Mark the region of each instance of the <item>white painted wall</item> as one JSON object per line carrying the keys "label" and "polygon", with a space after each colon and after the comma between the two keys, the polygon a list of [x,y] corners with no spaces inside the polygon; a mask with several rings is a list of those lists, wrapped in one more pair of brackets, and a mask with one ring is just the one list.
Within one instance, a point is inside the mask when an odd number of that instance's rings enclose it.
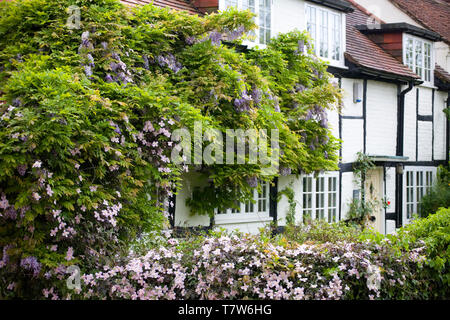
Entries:
{"label": "white painted wall", "polygon": [[356,161],[356,153],[361,151],[363,151],[363,142],[364,138],[363,133],[363,119],[342,119],[342,163],[348,163]]}
{"label": "white painted wall", "polygon": [[346,172],[342,173],[342,189],[341,194],[342,198],[341,211],[342,209],[341,216],[341,220],[343,220],[347,218],[347,214],[349,210],[349,206],[352,201],[353,197],[353,190],[361,190],[360,186],[355,183],[355,178],[353,172]]}
{"label": "white painted wall", "polygon": [[[409,157],[409,161],[415,161],[416,157],[416,93],[417,89],[415,86],[411,91],[406,94],[405,98],[404,121],[404,156]],[[405,86],[400,90],[403,90],[407,87]]]}
{"label": "white painted wall", "polygon": [[359,83],[361,90],[361,95],[362,97],[363,80],[355,79],[342,78],[341,85],[344,94],[343,98],[343,102],[344,106],[342,112],[342,116],[363,116],[363,102],[355,103],[353,101],[353,83]]}
{"label": "white painted wall", "polygon": [[190,215],[190,208],[186,204],[186,199],[190,198],[194,187],[203,185],[200,179],[200,175],[196,173],[189,173],[184,175],[182,180],[183,184],[182,188],[178,190],[178,193],[176,198],[175,219],[175,226],[180,227],[207,226],[210,224],[210,220],[208,216]]}
{"label": "white painted wall", "polygon": [[276,35],[280,33],[286,33],[292,31],[296,29],[300,31],[306,29],[305,12],[305,2],[302,0],[277,0],[273,2],[272,12],[273,16],[272,18],[273,26],[273,34]]}
{"label": "white painted wall", "polygon": [[432,122],[428,121],[418,121],[418,161],[432,161]]}
{"label": "white painted wall", "polygon": [[389,213],[395,212],[396,204],[395,194],[396,186],[395,187],[396,168],[394,167],[387,167],[386,170],[386,179],[385,196],[387,201],[390,201],[390,206],[388,207],[386,212]]}
{"label": "white painted wall", "polygon": [[373,14],[382,20],[387,23],[405,22],[419,27],[423,27],[415,21],[408,15],[399,9],[388,0],[375,0],[377,1],[369,0],[354,0],[363,7],[369,12]]}
{"label": "white painted wall", "polygon": [[[278,190],[280,191],[288,187],[292,188],[295,194],[294,198],[297,204],[296,208],[295,221],[297,222],[301,221],[301,193],[299,192],[300,188],[301,178],[292,175],[285,177],[280,177],[278,181]],[[288,211],[289,207],[289,203],[287,197],[283,195],[277,205],[277,209],[278,223],[281,227],[286,225],[286,215]]]}
{"label": "white painted wall", "polygon": [[447,124],[447,119],[443,111],[446,107],[446,101],[448,97],[448,93],[441,91],[435,91],[434,110],[434,127],[435,131],[434,142],[434,160],[445,160],[449,150],[446,150]]}
{"label": "white painted wall", "polygon": [[431,115],[432,113],[432,88],[421,86],[419,88],[419,115]]}
{"label": "white painted wall", "polygon": [[381,155],[396,156],[397,119],[397,86],[394,84],[376,81],[367,81],[366,128],[366,153],[370,155]]}

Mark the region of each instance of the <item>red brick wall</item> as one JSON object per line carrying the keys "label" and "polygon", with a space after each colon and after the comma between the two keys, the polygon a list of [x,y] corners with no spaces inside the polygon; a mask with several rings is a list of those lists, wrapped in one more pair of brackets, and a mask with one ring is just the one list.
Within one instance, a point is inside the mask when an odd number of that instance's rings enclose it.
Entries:
{"label": "red brick wall", "polygon": [[402,32],[392,32],[394,33],[372,34],[366,36],[394,57],[401,62],[403,62],[403,52],[402,54],[403,47]]}
{"label": "red brick wall", "polygon": [[219,4],[219,0],[191,0],[192,4],[202,12],[212,12],[218,10]]}

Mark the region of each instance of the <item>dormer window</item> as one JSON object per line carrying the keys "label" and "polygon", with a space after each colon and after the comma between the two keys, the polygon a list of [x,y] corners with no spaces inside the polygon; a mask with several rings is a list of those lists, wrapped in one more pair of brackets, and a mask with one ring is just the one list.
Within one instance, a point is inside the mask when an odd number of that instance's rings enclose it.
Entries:
{"label": "dormer window", "polygon": [[306,28],[314,41],[314,48],[316,55],[326,60],[338,62],[343,61],[343,54],[344,50],[343,43],[343,13],[321,7],[306,4]]}
{"label": "dormer window", "polygon": [[272,0],[224,0],[224,8],[232,7],[236,7],[241,10],[249,10],[256,14],[256,24],[258,25],[258,29],[256,34],[253,33],[251,34],[255,39],[250,42],[262,44],[263,45],[268,43],[271,37],[272,22],[272,18],[271,5]]}
{"label": "dormer window", "polygon": [[434,65],[433,60],[433,43],[429,41],[408,34],[404,34],[404,55],[403,60],[406,65],[418,75],[420,76],[423,81],[427,83],[431,83],[432,81]]}

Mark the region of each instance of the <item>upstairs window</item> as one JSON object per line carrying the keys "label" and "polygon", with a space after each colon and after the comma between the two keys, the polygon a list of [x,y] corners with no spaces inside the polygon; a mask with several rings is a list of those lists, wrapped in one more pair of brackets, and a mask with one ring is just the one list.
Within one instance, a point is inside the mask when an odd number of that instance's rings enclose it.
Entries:
{"label": "upstairs window", "polygon": [[256,39],[251,41],[264,45],[268,43],[271,37],[272,23],[272,17],[271,8],[272,0],[224,0],[225,8],[231,7],[235,7],[241,10],[249,10],[257,15],[255,21],[258,27],[256,34],[253,31],[250,35]]}
{"label": "upstairs window", "polygon": [[314,41],[314,49],[316,55],[322,58],[333,61],[343,61],[343,43],[342,20],[342,14],[324,8],[308,5],[306,5],[306,28]]}
{"label": "upstairs window", "polygon": [[407,66],[418,75],[420,76],[423,81],[428,83],[432,83],[432,78],[434,69],[433,65],[433,46],[431,42],[409,35],[405,34],[404,39],[404,61]]}

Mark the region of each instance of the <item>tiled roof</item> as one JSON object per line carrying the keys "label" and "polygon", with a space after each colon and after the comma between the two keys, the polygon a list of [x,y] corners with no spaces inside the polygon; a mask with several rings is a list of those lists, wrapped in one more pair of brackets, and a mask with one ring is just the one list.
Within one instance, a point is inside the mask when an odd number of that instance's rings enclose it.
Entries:
{"label": "tiled roof", "polygon": [[359,4],[354,0],[345,0],[348,2],[355,8],[362,12],[366,17],[360,16],[360,19],[364,19],[364,22],[361,21],[363,25],[364,24],[367,23],[367,16],[370,16],[375,20],[380,23],[386,23],[378,17],[374,15],[374,14],[370,12],[365,8]]}
{"label": "tiled roof", "polygon": [[441,80],[442,81],[446,83],[450,83],[450,74],[446,71],[440,66],[436,64],[435,67],[435,76]]}
{"label": "tiled roof", "polygon": [[191,1],[183,0],[121,0],[121,2],[125,4],[134,6],[139,5],[144,5],[152,3],[152,1],[155,6],[172,8],[173,9],[186,11],[192,14],[199,14],[199,11],[189,2]]}
{"label": "tiled roof", "polygon": [[417,22],[429,29],[440,34],[449,45],[450,43],[450,3],[445,0],[390,0],[391,2]]}
{"label": "tiled roof", "polygon": [[367,24],[368,15],[355,7],[355,11],[351,13],[347,14],[347,25],[346,58],[351,62],[362,67],[363,67],[386,73],[414,79],[420,79],[415,73],[377,45],[354,27],[356,25]]}

